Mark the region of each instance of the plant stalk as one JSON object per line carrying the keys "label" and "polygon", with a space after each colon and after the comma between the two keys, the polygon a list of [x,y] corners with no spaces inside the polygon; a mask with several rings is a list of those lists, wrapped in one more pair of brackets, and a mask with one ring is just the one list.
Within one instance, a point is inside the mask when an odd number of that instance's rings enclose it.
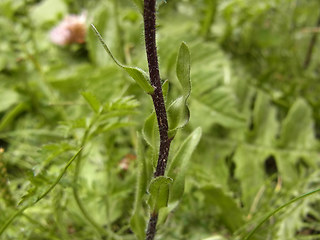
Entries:
{"label": "plant stalk", "polygon": [[[317,41],[318,35],[320,33],[314,32],[310,40],[308,48],[305,59],[304,64],[303,66],[305,70],[309,67],[312,57],[313,51]],[[316,27],[320,27],[320,13],[317,20],[317,24]]]}
{"label": "plant stalk", "polygon": [[[157,166],[153,177],[163,176],[165,172],[170,146],[172,139],[169,138],[168,133],[168,124],[167,115],[162,89],[160,77],[156,43],[156,0],[144,0],[144,10],[143,14],[144,20],[144,29],[145,41],[148,64],[150,80],[151,84],[154,88],[154,92],[151,95],[153,102],[154,108],[156,113],[160,136],[160,145]],[[148,225],[146,237],[147,240],[153,240],[156,232],[156,228],[158,217],[158,213],[151,213]]]}

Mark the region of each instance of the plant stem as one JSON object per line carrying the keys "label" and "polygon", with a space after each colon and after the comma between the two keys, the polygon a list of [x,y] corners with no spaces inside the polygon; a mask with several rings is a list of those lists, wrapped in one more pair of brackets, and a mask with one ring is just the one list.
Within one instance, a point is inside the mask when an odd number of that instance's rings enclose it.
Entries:
{"label": "plant stem", "polygon": [[299,196],[291,200],[277,208],[265,216],[262,221],[260,221],[257,225],[248,235],[243,238],[243,240],[248,240],[252,238],[252,237],[255,233],[269,218],[277,213],[284,208],[290,205],[295,202],[305,198],[316,193],[320,192],[320,189],[316,189],[316,190],[309,192],[305,194]]}
{"label": "plant stem", "polygon": [[[157,166],[153,177],[163,176],[165,172],[170,146],[172,140],[168,136],[168,123],[167,116],[163,94],[161,85],[158,61],[156,42],[156,0],[144,0],[144,30],[146,50],[149,70],[150,80],[151,84],[155,90],[151,95],[153,102],[154,108],[156,113],[160,136],[160,145]],[[152,213],[149,220],[146,239],[150,240],[154,239],[158,217],[158,213]]]}
{"label": "plant stem", "polygon": [[[315,32],[314,32],[311,38],[308,49],[306,55],[303,68],[306,69],[308,68],[312,58],[313,49],[314,49],[317,39],[319,33]],[[320,14],[319,14],[316,27],[320,27]]]}
{"label": "plant stem", "polygon": [[160,136],[160,145],[158,162],[155,174],[154,172],[154,177],[163,176],[165,171],[168,156],[171,140],[168,136],[168,123],[167,116],[164,99],[162,91],[158,62],[156,43],[156,17],[155,8],[156,0],[145,0],[144,5],[144,17],[145,39],[146,49],[148,62],[149,72],[151,84],[154,88],[154,92],[151,96],[153,101],[158,123]]}
{"label": "plant stem", "polygon": [[33,206],[48,195],[55,187],[60,181],[61,179],[64,175],[71,164],[78,156],[81,153],[82,149],[81,147],[76,154],[71,158],[60,173],[57,178],[50,187],[33,202],[28,204],[20,209],[19,209],[12,215],[10,217],[0,228],[0,237],[9,225],[14,221],[16,217],[20,216],[26,209]]}
{"label": "plant stem", "polygon": [[155,236],[156,231],[156,227],[158,219],[158,213],[152,213],[150,216],[150,217],[147,230],[146,236],[146,240],[153,240]]}

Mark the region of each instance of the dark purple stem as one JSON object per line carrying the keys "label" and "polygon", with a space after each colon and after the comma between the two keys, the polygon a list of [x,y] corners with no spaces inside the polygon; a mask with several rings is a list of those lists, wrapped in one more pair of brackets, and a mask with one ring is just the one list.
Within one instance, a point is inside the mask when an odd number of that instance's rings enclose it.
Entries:
{"label": "dark purple stem", "polygon": [[[165,172],[171,141],[172,140],[168,136],[168,123],[166,110],[165,105],[160,78],[156,42],[156,0],[144,0],[144,19],[145,41],[148,63],[150,79],[151,84],[155,90],[151,96],[153,101],[158,123],[160,136],[160,144],[158,160],[156,170],[153,177],[163,176]],[[147,232],[146,237],[147,240],[153,240],[156,232],[156,228],[158,217],[158,213],[152,213],[149,220]]]}
{"label": "dark purple stem", "polygon": [[154,92],[151,96],[153,101],[158,123],[160,136],[160,145],[158,162],[156,171],[154,174],[155,177],[159,176],[163,176],[165,171],[171,140],[168,136],[168,123],[167,116],[164,99],[162,91],[158,62],[156,42],[156,9],[155,11],[156,0],[144,0],[144,17],[145,39],[146,49],[148,62],[149,72],[151,84],[154,88]]}

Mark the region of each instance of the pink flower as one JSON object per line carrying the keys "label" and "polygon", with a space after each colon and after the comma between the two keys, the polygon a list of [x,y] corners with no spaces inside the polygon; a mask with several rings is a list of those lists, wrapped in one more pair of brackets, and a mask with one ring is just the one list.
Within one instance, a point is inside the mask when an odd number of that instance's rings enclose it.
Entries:
{"label": "pink flower", "polygon": [[62,22],[57,26],[52,29],[50,33],[50,40],[54,43],[62,46],[74,43],[84,43],[85,41],[86,29],[85,23],[86,19],[86,13],[82,13],[81,15],[72,15],[66,16]]}

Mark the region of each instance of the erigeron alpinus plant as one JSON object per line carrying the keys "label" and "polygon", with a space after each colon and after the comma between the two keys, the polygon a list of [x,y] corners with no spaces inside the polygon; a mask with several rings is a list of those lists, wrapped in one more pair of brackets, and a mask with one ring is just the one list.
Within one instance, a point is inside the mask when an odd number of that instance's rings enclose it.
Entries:
{"label": "erigeron alpinus plant", "polygon": [[[150,95],[153,102],[154,112],[146,119],[142,133],[144,139],[152,150],[152,156],[156,155],[157,161],[155,165],[152,158],[146,158],[143,153],[143,149],[140,142],[138,154],[139,164],[139,171],[136,192],[136,196],[133,213],[131,220],[131,227],[138,239],[152,240],[155,237],[159,218],[163,222],[169,212],[175,208],[183,195],[184,189],[184,180],[187,166],[193,152],[201,137],[201,129],[197,128],[182,144],[171,160],[167,169],[170,146],[178,130],[182,128],[188,123],[190,115],[187,103],[191,90],[190,71],[190,55],[188,47],[184,42],[180,45],[176,66],[176,71],[177,77],[182,87],[182,95],[178,97],[172,102],[166,101],[166,95],[169,85],[169,81],[161,82],[158,61],[156,38],[156,12],[157,4],[161,4],[163,1],[149,0],[143,1],[134,1],[143,13],[145,42],[149,71],[149,75],[140,68],[127,66],[119,62],[113,55],[96,28],[92,24],[92,27],[106,51],[116,64],[127,72],[146,93]],[[142,210],[143,202],[143,198],[146,191],[148,194],[149,218],[146,230],[146,226],[145,217]],[[154,172],[152,177],[150,171]]]}

